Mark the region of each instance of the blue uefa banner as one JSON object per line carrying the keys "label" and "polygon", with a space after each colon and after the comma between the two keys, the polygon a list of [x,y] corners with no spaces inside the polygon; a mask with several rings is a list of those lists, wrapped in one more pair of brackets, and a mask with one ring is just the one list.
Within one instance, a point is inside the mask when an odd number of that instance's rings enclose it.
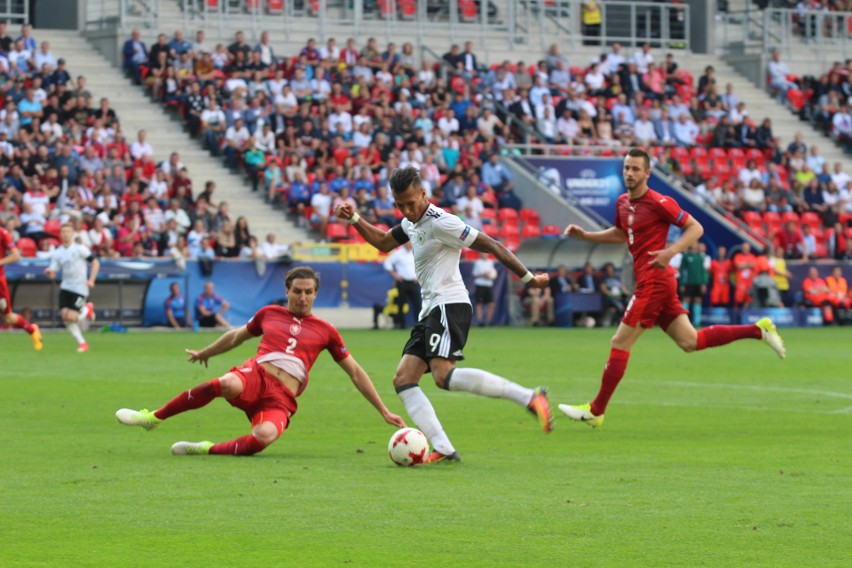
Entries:
{"label": "blue uefa banner", "polygon": [[615,216],[615,205],[618,198],[625,190],[622,177],[622,161],[609,159],[576,159],[550,158],[530,156],[525,159],[539,170],[538,180],[553,189],[558,188],[560,195],[570,203],[591,210],[611,224]]}
{"label": "blue uefa banner", "polygon": [[[529,156],[524,159],[538,170],[537,177],[538,181],[559,194],[569,203],[587,213],[591,213],[603,218],[607,225],[612,226],[615,216],[615,205],[619,195],[625,192],[622,175],[623,160],[607,158],[581,159],[554,157]],[[653,172],[648,183],[650,187],[661,194],[673,197],[684,210],[701,223],[706,232],[702,240],[708,244],[709,252],[714,256],[717,246],[726,246],[729,250],[742,244],[744,237],[735,227],[717,215],[712,214],[702,205],[674,187]]]}

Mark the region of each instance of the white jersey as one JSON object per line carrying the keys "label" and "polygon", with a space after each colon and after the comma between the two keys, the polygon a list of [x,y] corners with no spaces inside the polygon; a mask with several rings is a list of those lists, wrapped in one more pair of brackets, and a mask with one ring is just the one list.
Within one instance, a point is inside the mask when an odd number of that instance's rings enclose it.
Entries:
{"label": "white jersey", "polygon": [[89,290],[87,283],[87,261],[92,255],[91,250],[82,244],[73,243],[69,247],[59,246],[51,253],[49,269],[62,272],[60,289],[69,291],[82,296],[88,296]]}
{"label": "white jersey", "polygon": [[479,232],[466,224],[456,216],[448,213],[431,203],[424,214],[415,224],[406,219],[401,220],[401,228],[411,241],[415,262],[415,271],[422,290],[422,308],[418,319],[423,319],[436,306],[455,303],[470,303],[469,293],[459,270],[460,251],[465,246],[470,246],[476,239]]}

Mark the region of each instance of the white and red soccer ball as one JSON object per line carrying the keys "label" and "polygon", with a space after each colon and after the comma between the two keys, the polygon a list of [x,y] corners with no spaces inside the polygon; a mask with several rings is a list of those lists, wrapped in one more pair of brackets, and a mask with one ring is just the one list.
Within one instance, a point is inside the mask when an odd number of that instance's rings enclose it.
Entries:
{"label": "white and red soccer ball", "polygon": [[398,465],[406,467],[418,465],[422,463],[429,454],[429,442],[425,435],[420,431],[414,428],[403,428],[394,433],[389,442],[388,449],[388,453],[392,461]]}

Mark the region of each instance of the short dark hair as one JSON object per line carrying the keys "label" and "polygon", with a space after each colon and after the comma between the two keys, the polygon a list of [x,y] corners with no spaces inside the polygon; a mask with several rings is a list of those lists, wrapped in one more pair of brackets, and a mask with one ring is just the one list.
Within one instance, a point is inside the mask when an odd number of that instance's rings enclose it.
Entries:
{"label": "short dark hair", "polygon": [[391,188],[394,194],[398,195],[407,191],[409,187],[422,188],[419,172],[417,168],[409,166],[410,167],[395,169],[389,180]]}
{"label": "short dark hair", "polygon": [[320,275],[309,266],[297,266],[288,271],[285,278],[285,287],[288,291],[295,279],[313,279],[315,282],[315,287],[317,291],[320,283]]}
{"label": "short dark hair", "polygon": [[644,159],[645,170],[651,170],[650,161],[650,157],[647,152],[640,148],[633,148],[625,154],[627,157],[640,158]]}

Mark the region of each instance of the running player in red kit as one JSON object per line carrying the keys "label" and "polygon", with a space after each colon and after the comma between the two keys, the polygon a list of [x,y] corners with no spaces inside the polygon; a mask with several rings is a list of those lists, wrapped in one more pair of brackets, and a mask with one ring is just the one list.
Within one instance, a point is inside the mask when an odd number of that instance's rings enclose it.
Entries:
{"label": "running player in red kit", "polygon": [[207,363],[209,358],[231,350],[254,337],[261,337],[256,356],[222,376],[183,392],[157,411],[121,409],[115,413],[120,423],[151,430],[171,416],[205,406],[215,398],[223,397],[233,406],[243,410],[252,424],[251,434],[225,442],[176,442],[170,450],[176,455],[201,455],[205,454],[250,455],[261,451],[280,437],[297,409],[296,399],[307,386],[310,370],[322,350],[328,350],[334,359],[346,372],[360,393],[379,411],[386,422],[397,427],[406,427],[403,419],[389,411],[376,391],[370,378],[350,354],[337,330],[329,323],[312,315],[311,311],[319,287],[319,275],[309,267],[296,267],[288,272],[285,281],[288,303],[287,308],[276,306],[264,306],[242,327],[228,331],[213,343],[199,351],[187,349],[189,362]]}
{"label": "running player in red kit", "polygon": [[[611,344],[611,351],[605,367],[599,392],[590,405],[559,405],[559,409],[571,418],[597,428],[602,425],[607,404],[625,372],[631,348],[645,329],[659,325],[686,353],[724,345],[740,339],[762,339],[782,358],[786,356],[785,348],[773,322],[766,317],[751,325],[712,326],[696,332],[678,298],[675,274],[669,263],[673,256],[685,250],[702,236],[704,227],[679,207],[675,200],[651,190],[647,185],[651,172],[649,155],[641,149],[631,149],[625,157],[623,172],[627,193],[620,196],[616,204],[615,226],[598,232],[588,232],[576,225],[569,225],[563,233],[574,238],[602,244],[627,242],[634,261],[636,289]],[[672,223],[683,230],[680,238],[666,249],[666,238]]]}
{"label": "running player in red kit", "polygon": [[18,314],[13,312],[10,292],[5,272],[5,265],[12,264],[19,261],[21,256],[12,236],[6,229],[0,226],[0,316],[5,325],[23,329],[29,333],[36,351],[40,351],[43,347],[42,338],[38,325],[28,321]]}

